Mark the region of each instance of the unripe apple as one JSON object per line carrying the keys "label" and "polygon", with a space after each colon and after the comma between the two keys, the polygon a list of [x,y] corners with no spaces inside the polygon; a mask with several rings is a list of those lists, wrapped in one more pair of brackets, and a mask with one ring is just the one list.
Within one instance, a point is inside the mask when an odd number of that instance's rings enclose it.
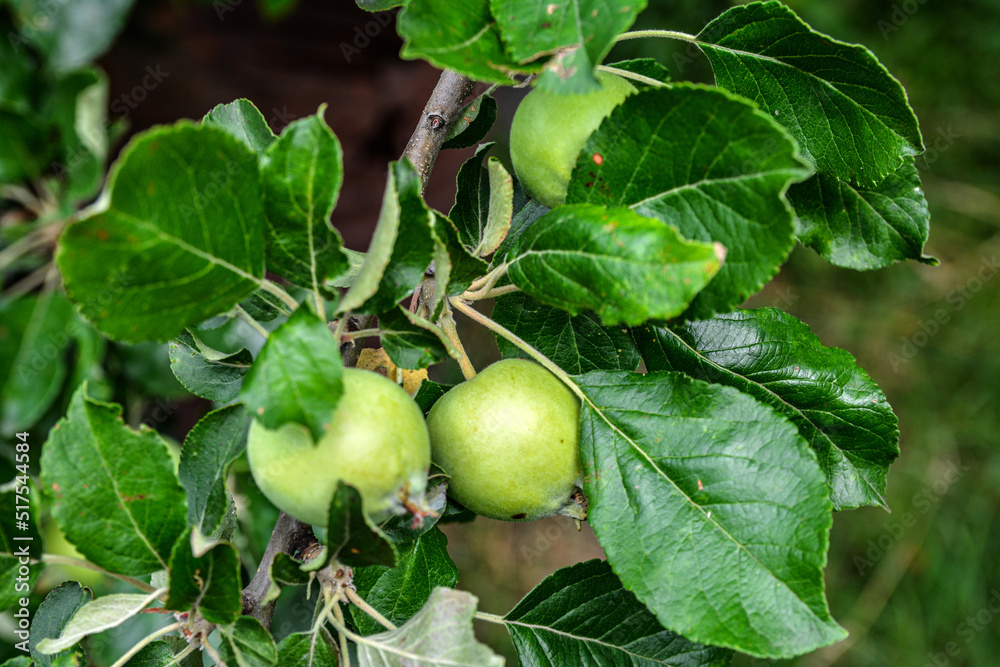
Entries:
{"label": "unripe apple", "polygon": [[431,409],[427,422],[432,444],[432,459],[449,475],[448,494],[467,508],[486,517],[511,521],[529,521],[561,513],[583,519],[584,513],[578,501],[581,472],[579,453],[579,400],[559,379],[535,362],[519,359],[509,359],[492,364],[473,378],[450,390]]}
{"label": "unripe apple", "polygon": [[547,207],[553,208],[564,203],[570,175],[587,140],[614,108],[637,89],[628,81],[611,73],[597,72],[596,77],[601,86],[597,91],[583,94],[559,94],[540,89],[533,90],[520,102],[512,122],[510,136],[510,151],[514,170],[529,195]]}
{"label": "unripe apple", "polygon": [[330,504],[339,479],[357,488],[362,497],[365,509],[375,520],[402,511],[405,500],[423,495],[430,461],[429,437],[421,411],[403,389],[387,378],[366,370],[346,368],[343,374],[343,392],[331,419],[329,430],[315,443],[305,426],[288,423],[275,430],[268,429],[255,420],[249,431],[247,450],[251,472],[262,492],[275,506],[302,521],[319,526],[326,526]]}

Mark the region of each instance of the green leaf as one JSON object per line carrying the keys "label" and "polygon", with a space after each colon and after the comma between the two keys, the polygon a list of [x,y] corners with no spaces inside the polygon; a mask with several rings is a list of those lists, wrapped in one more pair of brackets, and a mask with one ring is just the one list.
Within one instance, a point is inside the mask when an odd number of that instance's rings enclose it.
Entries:
{"label": "green leaf", "polygon": [[490,13],[489,0],[468,0],[458,3],[449,3],[436,0],[410,0],[398,17],[397,30],[404,40],[401,56],[406,59],[421,58],[442,69],[450,69],[479,81],[511,84],[512,80],[507,72],[512,69],[523,69],[506,54],[495,19]]}
{"label": "green leaf", "polygon": [[672,227],[624,208],[613,209],[594,205],[560,206],[540,218],[521,236],[507,257],[510,280],[532,297],[575,315],[585,310],[594,311],[605,325],[624,323],[637,324],[653,318],[669,318],[680,313],[719,270],[724,254],[720,247],[698,242],[688,242]]}
{"label": "green leaf", "polygon": [[397,553],[395,548],[378,527],[373,524],[364,510],[361,496],[357,489],[339,480],[332,499],[327,530],[327,544],[330,557],[343,564],[351,566],[380,565],[395,567],[397,560]]}
{"label": "green leaf", "polygon": [[447,138],[441,148],[445,149],[461,149],[470,147],[476,144],[486,137],[496,120],[498,105],[494,98],[484,93],[462,107],[456,115],[456,120],[449,126]]}
{"label": "green leaf", "polygon": [[515,183],[515,200],[514,213],[510,229],[506,237],[495,253],[491,261],[491,268],[498,266],[506,260],[511,248],[516,244],[522,234],[537,220],[550,210],[543,205],[532,199],[517,205],[518,194],[526,197],[522,185]]}
{"label": "green leaf", "polygon": [[[93,591],[74,581],[66,581],[50,591],[40,605],[31,622],[31,635],[29,644],[32,661],[43,667],[49,667],[54,659],[63,654],[51,655],[43,654],[37,650],[38,643],[45,639],[54,639],[59,637],[70,620],[83,606],[93,600]],[[65,650],[82,652],[82,648],[78,645]]]}
{"label": "green leaf", "polygon": [[240,559],[233,545],[223,542],[211,544],[207,549],[197,548],[193,540],[194,528],[189,527],[174,546],[170,561],[170,589],[165,608],[175,611],[185,612],[195,608],[209,622],[222,625],[233,624],[241,614],[242,602],[240,575]]}
{"label": "green leaf", "polygon": [[885,267],[895,262],[910,259],[933,265],[938,263],[936,259],[922,254],[929,235],[930,214],[921,187],[919,174],[912,159],[906,159],[902,165],[875,187],[867,188],[852,185],[827,174],[817,174],[803,183],[792,185],[787,194],[796,214],[796,233],[801,243],[812,248],[833,264],[847,268],[865,270]]}
{"label": "green leaf", "polygon": [[216,126],[238,139],[259,156],[263,155],[267,148],[274,142],[276,138],[259,110],[248,100],[241,98],[227,104],[219,104],[206,114],[203,120],[203,124]]}
{"label": "green leaf", "polygon": [[806,325],[778,309],[742,310],[706,321],[691,322],[671,330],[646,326],[634,332],[649,370],[676,370],[713,383],[730,386],[748,394],[788,417],[815,452],[826,476],[835,510],[871,505],[888,508],[885,496],[887,468],[899,456],[899,434],[896,417],[881,390],[846,351],[825,347]]}
{"label": "green leaf", "polygon": [[472,254],[483,257],[493,254],[506,237],[509,232],[512,223],[513,207],[513,179],[496,157],[492,157],[488,160],[487,167],[489,178],[489,211],[485,228],[481,230],[480,240]]}
{"label": "green leaf", "polygon": [[83,314],[108,336],[125,341],[168,340],[184,329],[231,308],[254,291],[263,278],[263,215],[256,157],[248,148],[218,128],[181,122],[173,126],[149,130],[130,141],[109,175],[110,204],[107,209],[67,226],[60,239],[56,256],[69,296],[78,303]]}
{"label": "green leaf", "polygon": [[[42,562],[28,565],[28,576],[24,578],[20,570],[20,558],[26,554],[36,559],[41,555],[42,541],[37,524],[37,513],[40,503],[32,496],[39,492],[30,482],[27,486],[19,484],[7,491],[0,492],[0,516],[10,517],[7,522],[0,522],[0,552],[14,555],[10,556],[0,556],[0,612],[4,612],[16,606],[20,608],[19,600],[33,591],[40,575],[46,567]],[[17,475],[23,481],[22,471],[17,471]],[[27,527],[20,525],[21,520]],[[14,445],[7,445],[13,450]]]}
{"label": "green leaf", "polygon": [[464,162],[457,176],[457,190],[455,202],[448,216],[457,228],[462,245],[471,250],[480,245],[488,225],[490,208],[490,186],[489,173],[482,165],[484,157],[495,144],[487,143],[479,146],[473,156]]}
{"label": "green leaf", "polygon": [[903,155],[917,155],[925,150],[916,119],[902,87],[865,47],[841,42],[814,31],[789,8],[777,1],[757,2],[729,9],[703,29],[696,42],[710,60],[718,85],[753,101],[766,113],[785,126],[798,143],[803,156],[820,172],[870,188],[898,169]]}
{"label": "green leaf", "polygon": [[174,664],[174,652],[168,641],[156,641],[147,645],[126,663],[126,667],[169,667]]}
{"label": "green leaf", "polygon": [[106,110],[108,106],[108,84],[106,75],[98,68],[87,68],[66,73],[54,82],[47,103],[51,108],[52,121],[61,136],[60,152],[53,167],[61,181],[61,197],[71,204],[92,197],[99,189],[103,179],[108,148],[110,124],[106,121]]}
{"label": "green leaf", "polygon": [[330,421],[342,393],[342,363],[338,345],[326,324],[305,308],[299,308],[291,318],[272,333],[246,378],[240,396],[242,401],[262,425],[273,430],[290,421],[308,427],[314,441],[318,442],[330,425]]}
{"label": "green leaf", "polygon": [[[447,550],[447,537],[435,527],[401,548],[398,565],[394,568],[376,565],[355,569],[354,583],[360,596],[395,625],[402,625],[415,615],[428,600],[434,588],[440,586],[452,588],[458,583],[459,573]],[[351,605],[351,613],[360,634],[368,635],[385,630],[382,626],[358,607]]]}
{"label": "green leaf", "polygon": [[51,655],[70,648],[86,636],[97,634],[118,626],[138,614],[157,598],[158,591],[150,594],[111,594],[83,604],[67,623],[58,639],[49,638],[43,639],[37,644],[37,650],[41,653]]}
{"label": "green leaf", "polygon": [[[463,293],[474,281],[487,273],[488,263],[472,254],[468,248],[461,242],[458,231],[454,223],[446,217],[435,212],[435,234],[438,241],[435,245],[435,290],[436,303],[448,296],[455,296]],[[434,311],[437,306],[435,302],[434,307],[427,310]]]}
{"label": "green leaf", "polygon": [[783,194],[791,181],[804,179],[809,173],[797,156],[795,143],[779,125],[746,101],[715,88],[678,84],[670,88],[649,90],[629,96],[590,137],[571,176],[566,203],[590,202],[612,206],[630,206],[640,215],[655,218],[675,227],[683,237],[697,241],[721,243],[727,249],[726,262],[707,288],[696,297],[686,316],[701,317],[730,310],[758,290],[776,274],[794,245],[792,215]]}
{"label": "green leaf", "polygon": [[413,398],[422,412],[426,415],[435,402],[448,391],[451,387],[447,385],[440,384],[431,380],[425,379],[421,383],[416,393]]}
{"label": "green leaf", "polygon": [[197,526],[204,535],[212,534],[219,526],[228,508],[229,500],[225,482],[229,467],[245,450],[248,431],[252,417],[241,404],[235,404],[212,412],[205,416],[188,432],[181,450],[178,476],[187,496],[188,504],[187,523],[191,526]]}
{"label": "green leaf", "polygon": [[329,219],[338,199],[343,179],[343,156],[340,142],[323,119],[324,105],[316,114],[290,123],[261,158],[261,179],[267,223],[267,269],[291,281],[316,292],[327,282],[348,270],[349,264],[341,250],[342,242]]}
{"label": "green leaf", "polygon": [[[638,58],[610,63],[610,66],[647,77],[663,83],[669,83],[671,80],[670,70],[654,59],[652,58]],[[640,90],[657,86],[652,86],[633,79],[628,80]]]}
{"label": "green leaf", "polygon": [[143,425],[137,432],[123,425],[120,406],[98,402],[86,397],[86,385],[81,385],[73,397],[66,416],[53,427],[43,448],[41,459],[41,480],[43,488],[53,497],[52,513],[66,537],[87,559],[109,571],[131,575],[142,575],[166,568],[172,546],[184,529],[187,515],[185,494],[177,479],[168,446],[156,432]]}
{"label": "green leaf", "polygon": [[[522,293],[515,293],[497,298],[492,318],[571,374],[579,374],[597,370],[636,370],[641,360],[627,329],[617,326],[603,327],[593,313],[586,312],[574,317],[565,311],[541,303]],[[502,358],[530,358],[528,354],[498,334],[497,341]]]}
{"label": "green leaf", "polygon": [[552,92],[581,93],[596,90],[600,87],[592,72],[610,50],[619,34],[626,31],[634,22],[636,17],[646,6],[646,0],[608,2],[607,0],[572,0],[556,3],[527,3],[522,0],[490,0],[490,6],[499,26],[507,51],[513,59],[520,63],[534,62],[540,56],[555,53],[554,57],[546,63],[537,85]]}
{"label": "green leaf", "polygon": [[196,396],[221,403],[226,403],[234,399],[239,393],[245,376],[253,365],[253,355],[245,348],[234,354],[229,354],[212,349],[204,343],[190,330],[185,330],[168,344],[170,367],[178,381],[189,391]]}
{"label": "green leaf", "polygon": [[[47,2],[43,0],[22,0],[11,4],[22,35],[28,39],[45,53],[48,65],[52,70],[63,71],[74,69],[88,64],[106,51],[125,24],[132,7],[134,0],[74,0],[70,2]],[[157,68],[148,67],[146,87],[152,89],[171,73]]]}
{"label": "green leaf", "polygon": [[228,667],[269,667],[277,663],[277,649],[270,633],[261,624],[257,619],[249,616],[241,616],[234,625],[220,627],[220,636],[219,653]]}
{"label": "green leaf", "polygon": [[438,587],[433,590],[427,603],[410,621],[395,630],[367,637],[365,643],[358,643],[358,656],[361,667],[401,667],[414,664],[471,667],[503,667],[504,660],[485,645],[475,641],[472,624],[478,600],[469,593]]}
{"label": "green leaf", "polygon": [[68,371],[67,352],[76,331],[85,327],[77,318],[70,303],[61,292],[50,291],[37,296],[26,296],[14,301],[0,300],[0,420],[0,434],[8,436],[33,426],[47,411],[62,391]]}
{"label": "green leaf", "polygon": [[379,313],[389,310],[414,289],[423,278],[425,271],[434,257],[435,244],[433,215],[422,200],[420,176],[410,161],[405,159],[390,164],[389,175],[379,220],[363,265],[355,282],[344,296],[339,307],[339,312],[351,311],[369,313]]}
{"label": "green leaf", "polygon": [[269,292],[263,289],[258,289],[240,304],[247,312],[251,317],[259,322],[268,322],[273,320],[282,315],[290,315],[288,307],[280,298]]}
{"label": "green leaf", "polygon": [[653,372],[646,374],[595,372],[574,378],[586,396],[581,413],[581,454],[584,470],[584,489],[590,504],[588,517],[621,583],[652,611],[663,626],[693,641],[731,648],[760,657],[791,657],[840,640],[847,635],[829,616],[822,577],[832,519],[827,486],[815,456],[791,423],[768,407],[731,388],[705,384],[678,373]]}
{"label": "green leaf", "polygon": [[281,641],[277,647],[277,664],[283,667],[337,667],[339,663],[335,654],[320,633],[293,633]]}
{"label": "green leaf", "polygon": [[[303,563],[295,559],[291,556],[285,553],[278,553],[272,561],[270,568],[271,578],[272,582],[293,585],[301,585],[308,584],[312,577],[312,573],[303,569]],[[274,598],[277,599],[277,592],[274,592]]]}
{"label": "green leaf", "polygon": [[385,351],[396,366],[405,369],[421,369],[450,358],[448,350],[441,334],[436,334],[425,327],[434,327],[433,324],[411,313],[402,306],[379,315],[380,340]]}
{"label": "green leaf", "polygon": [[527,666],[580,664],[643,667],[650,665],[665,665],[695,667],[723,667],[730,662],[732,651],[699,645],[663,628],[652,614],[623,586],[605,561],[595,559],[558,570],[547,577],[526,596],[503,618],[522,664]]}

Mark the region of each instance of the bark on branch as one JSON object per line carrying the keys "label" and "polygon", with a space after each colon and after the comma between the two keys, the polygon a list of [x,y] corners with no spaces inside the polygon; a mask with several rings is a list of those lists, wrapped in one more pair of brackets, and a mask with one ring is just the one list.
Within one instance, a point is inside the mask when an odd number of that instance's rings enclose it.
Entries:
{"label": "bark on branch", "polygon": [[[443,71],[425,107],[419,122],[403,153],[416,167],[421,177],[422,189],[425,189],[436,158],[444,143],[450,126],[457,117],[465,99],[472,92],[474,81],[450,71]],[[279,516],[255,576],[242,592],[243,613],[257,618],[266,628],[270,628],[274,611],[274,601],[264,605],[264,600],[271,587],[270,568],[274,558],[279,553],[293,554],[315,540],[311,527],[282,512]],[[342,347],[345,366],[355,366],[362,345],[350,345]],[[361,329],[370,326],[371,317],[357,324]]]}

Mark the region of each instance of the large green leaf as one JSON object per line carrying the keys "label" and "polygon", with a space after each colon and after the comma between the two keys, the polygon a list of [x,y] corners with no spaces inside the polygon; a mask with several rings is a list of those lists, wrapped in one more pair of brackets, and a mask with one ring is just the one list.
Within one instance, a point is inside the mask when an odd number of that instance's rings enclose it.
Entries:
{"label": "large green leaf", "polygon": [[496,21],[490,12],[490,0],[466,0],[462,2],[441,2],[437,0],[410,0],[398,17],[397,28],[404,41],[401,57],[409,59],[422,58],[442,69],[451,69],[476,80],[510,84],[512,80],[507,72],[513,69],[523,69],[505,51]]}
{"label": "large green leaf", "polygon": [[935,265],[938,261],[923,254],[924,245],[928,240],[930,215],[921,187],[919,174],[912,159],[907,158],[899,168],[876,186],[868,188],[852,185],[828,174],[816,174],[805,182],[792,185],[787,194],[796,214],[796,233],[801,243],[814,249],[830,262],[843,267],[863,270],[881,268],[897,261],[912,259]]}
{"label": "large green leaf", "polygon": [[809,171],[796,153],[795,142],[779,125],[745,100],[715,88],[677,84],[671,88],[648,90],[629,96],[591,136],[579,157],[568,186],[567,203],[589,202],[611,206],[630,206],[639,214],[658,219],[675,227],[683,237],[697,241],[722,243],[728,251],[721,271],[693,302],[688,316],[701,317],[730,310],[759,289],[776,274],[794,245],[792,215],[783,194],[791,182],[809,176]]}
{"label": "large green leaf", "polygon": [[[492,318],[571,374],[579,374],[596,370],[616,370],[633,371],[639,366],[640,358],[627,329],[620,326],[602,326],[595,315],[589,311],[573,317],[565,311],[541,303],[522,293],[515,293],[497,298]],[[496,336],[502,357],[531,358],[525,352],[502,336]]]}
{"label": "large green leaf", "polygon": [[36,296],[26,296],[14,301],[0,301],[0,319],[4,323],[0,328],[0,435],[8,436],[31,427],[50,407],[62,390],[68,371],[67,352],[75,332],[85,326],[77,318],[70,303],[61,292],[52,291]]}
{"label": "large green leaf", "polygon": [[646,0],[572,0],[550,3],[519,0],[490,0],[491,13],[496,17],[507,51],[513,59],[523,64],[530,63],[544,55],[555,54],[546,64],[538,80],[538,87],[565,93],[584,93],[599,89],[599,84],[593,74],[595,68],[609,52],[619,34],[626,31],[646,5]]}
{"label": "large green leaf", "polygon": [[261,180],[264,197],[268,236],[267,245],[267,269],[290,281],[316,291],[328,281],[347,271],[349,265],[339,235],[328,220],[338,199],[343,179],[343,162],[340,142],[323,119],[324,106],[315,115],[292,122],[261,157]]}
{"label": "large green leaf", "polygon": [[122,424],[120,406],[97,402],[86,397],[86,385],[81,385],[74,395],[66,416],[53,427],[41,453],[41,480],[43,489],[53,497],[52,513],[69,541],[90,561],[112,572],[133,575],[142,575],[166,568],[174,542],[184,530],[187,512],[185,495],[174,472],[174,464],[165,441],[154,431],[144,426],[137,432]]}
{"label": "large green leaf", "polygon": [[472,623],[478,599],[468,593],[438,586],[432,592],[429,600],[419,612],[404,625],[392,631],[370,636],[357,646],[360,667],[405,667],[411,665],[462,667],[503,667],[504,661],[485,645],[478,642],[473,634]]}
{"label": "large green leaf", "polygon": [[588,515],[610,564],[624,586],[652,611],[663,626],[694,641],[731,648],[760,657],[785,657],[805,653],[843,638],[846,634],[830,617],[824,594],[823,576],[831,519],[831,505],[825,480],[814,454],[789,421],[768,407],[731,388],[698,382],[678,373],[652,372],[645,375],[613,372],[594,372],[575,378],[585,395],[581,415],[581,454],[584,470],[584,489],[590,503]]}
{"label": "large green leaf", "polygon": [[814,31],[790,9],[778,1],[756,2],[731,8],[709,24],[698,34],[696,42],[709,57],[718,85],[756,102],[762,110],[786,127],[798,143],[803,155],[821,172],[870,188],[898,169],[903,155],[917,155],[925,150],[917,122],[903,88],[865,47],[841,42]]}
{"label": "large green leaf", "polygon": [[230,464],[245,451],[248,430],[252,417],[241,404],[235,404],[212,412],[205,416],[188,432],[181,450],[178,477],[186,492],[188,501],[188,525],[196,526],[206,535],[213,533],[220,524],[229,506],[229,496],[226,486],[226,477]]}
{"label": "large green leaf", "polygon": [[[440,586],[452,588],[458,583],[459,573],[447,550],[447,537],[436,527],[401,547],[399,560],[395,568],[377,565],[357,568],[354,575],[354,583],[360,596],[394,624],[401,625],[415,615],[428,600],[434,588]],[[384,631],[383,627],[358,607],[352,606],[351,611],[355,625],[361,633],[366,635]]]}
{"label": "large green leaf", "polygon": [[895,415],[877,384],[858,366],[852,356],[843,350],[826,348],[806,325],[778,309],[742,310],[705,321],[697,321],[672,329],[645,326],[634,332],[648,370],[676,370],[709,382],[731,386],[752,396],[788,417],[814,450],[827,477],[834,508],[842,509],[868,505],[887,507],[885,493],[887,468],[899,455],[899,432]]}
{"label": "large green leaf", "polygon": [[595,311],[604,324],[637,324],[653,318],[670,318],[680,313],[719,270],[725,253],[720,246],[687,241],[672,227],[624,208],[610,208],[594,205],[560,206],[540,218],[521,235],[507,257],[509,278],[525,292],[543,302],[575,314],[587,310]]}
{"label": "large green leaf", "polygon": [[246,146],[216,127],[181,122],[174,126],[150,130],[131,140],[109,175],[110,202],[107,208],[70,225],[61,236],[56,256],[69,296],[80,305],[82,313],[110,337],[127,341],[171,339],[182,330],[234,306],[256,289],[264,275],[263,216],[256,155]]}
{"label": "large green leaf", "polygon": [[654,665],[668,665],[676,667],[722,667],[729,664],[733,651],[700,645],[663,628],[656,619],[614,575],[606,561],[592,560],[561,569],[544,579],[503,618],[524,667],[547,667],[551,665],[619,665],[623,667],[648,667]]}
{"label": "large green leaf", "polygon": [[405,158],[391,164],[379,220],[363,265],[353,284],[343,298],[339,308],[342,313],[351,310],[358,312],[379,313],[391,309],[423,279],[425,271],[434,258],[435,245],[434,216],[422,199],[420,177],[412,163]]}
{"label": "large green leaf", "polygon": [[338,481],[337,488],[332,497],[327,528],[327,546],[331,557],[346,565],[356,566],[371,565],[382,565],[395,568],[397,561],[397,550],[380,529],[372,523],[364,509],[361,495],[356,489],[342,481]]}
{"label": "large green leaf", "polygon": [[303,306],[297,310],[290,319],[272,333],[246,378],[240,395],[243,402],[261,424],[273,430],[291,421],[307,427],[317,443],[328,429],[342,392],[342,362],[338,345],[326,324]]}

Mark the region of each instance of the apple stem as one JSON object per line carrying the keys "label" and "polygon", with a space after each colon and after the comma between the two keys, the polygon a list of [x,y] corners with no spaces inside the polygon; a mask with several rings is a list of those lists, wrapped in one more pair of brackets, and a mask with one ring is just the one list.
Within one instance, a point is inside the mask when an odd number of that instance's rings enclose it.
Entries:
{"label": "apple stem", "polygon": [[653,78],[629,71],[611,66],[599,65],[597,69],[604,72],[614,74],[623,78],[630,79],[645,84],[656,87],[668,87],[668,84]]}
{"label": "apple stem", "polygon": [[398,628],[370,605],[363,599],[356,592],[350,588],[345,588],[344,592],[349,601],[354,604],[371,617],[390,631]]}
{"label": "apple stem", "polygon": [[696,43],[699,41],[696,36],[677,31],[665,30],[639,30],[619,34],[614,41],[617,42],[633,39],[646,38],[659,38],[676,39]]}
{"label": "apple stem", "polygon": [[[458,362],[466,380],[472,379],[477,373],[468,356],[458,335],[457,328],[451,309],[446,306],[445,310],[438,322],[441,329],[452,344],[453,349],[452,355]],[[458,300],[452,299],[453,304]]]}
{"label": "apple stem", "polygon": [[269,337],[269,332],[260,325],[242,306],[238,305],[234,307],[233,314],[241,319],[263,337],[266,339]]}
{"label": "apple stem", "polygon": [[506,339],[524,351],[563,382],[568,388],[584,402],[589,402],[586,396],[567,373],[547,357],[521,338],[490,318],[480,313],[470,306],[465,304],[460,298],[453,297],[449,300],[453,307],[481,325]]}

